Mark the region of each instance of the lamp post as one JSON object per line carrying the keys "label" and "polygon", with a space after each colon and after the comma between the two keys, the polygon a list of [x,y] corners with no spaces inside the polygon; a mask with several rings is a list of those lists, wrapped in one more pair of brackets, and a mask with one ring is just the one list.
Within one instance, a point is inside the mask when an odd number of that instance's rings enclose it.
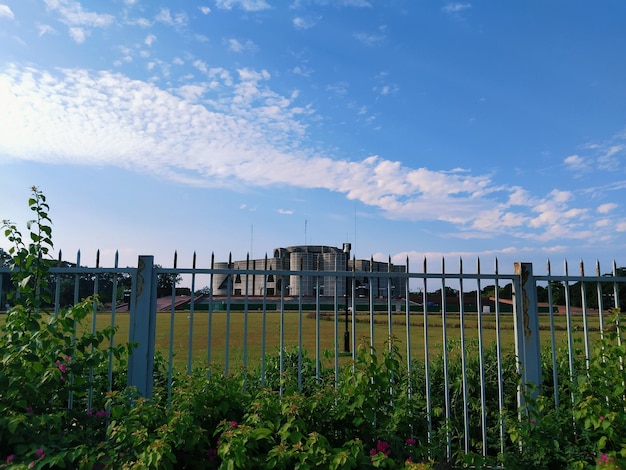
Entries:
{"label": "lamp post", "polygon": [[344,352],[349,353],[350,351],[350,344],[349,321],[348,303],[348,299],[349,285],[348,287],[349,278],[347,274],[349,266],[350,253],[351,249],[351,243],[343,243],[343,251],[346,257],[346,262],[345,266],[346,270],[345,287],[345,322],[344,345]]}

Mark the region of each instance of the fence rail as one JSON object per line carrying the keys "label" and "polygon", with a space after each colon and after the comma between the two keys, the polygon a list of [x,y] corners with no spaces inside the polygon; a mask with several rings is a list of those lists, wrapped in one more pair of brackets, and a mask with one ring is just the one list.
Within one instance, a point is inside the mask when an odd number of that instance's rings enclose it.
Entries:
{"label": "fence rail", "polygon": [[[584,363],[589,365],[594,337],[602,337],[607,327],[606,318],[611,308],[625,308],[626,270],[613,264],[611,273],[602,275],[598,263],[593,276],[586,276],[581,262],[579,275],[569,275],[567,262],[561,275],[552,274],[549,262],[546,274],[535,274],[531,263],[515,263],[513,272],[501,273],[496,260],[493,272],[482,272],[479,259],[473,272],[466,272],[460,259],[457,272],[450,272],[442,259],[440,273],[429,272],[425,260],[421,272],[410,271],[408,259],[404,270],[378,271],[363,272],[336,265],[334,271],[269,268],[258,269],[211,262],[210,267],[196,267],[195,255],[191,268],[169,268],[157,266],[152,256],[139,256],[137,267],[118,268],[117,256],[114,267],[81,267],[79,253],[75,267],[50,267],[53,313],[91,293],[110,300],[104,305],[94,305],[91,328],[94,332],[99,318],[113,325],[127,324],[128,337],[115,337],[116,342],[132,341],[136,346],[128,361],[127,382],[148,398],[152,393],[156,352],[161,350],[167,362],[168,397],[176,367],[181,366],[177,356],[187,356],[183,365],[189,374],[197,364],[220,364],[226,375],[235,367],[258,372],[258,378],[265,386],[266,358],[272,346],[278,347],[280,376],[287,369],[286,356],[292,347],[298,354],[298,387],[303,387],[302,362],[305,351],[313,351],[316,380],[320,380],[325,360],[324,349],[332,350],[330,361],[336,381],[341,367],[355,357],[361,336],[371,349],[378,349],[393,335],[403,344],[408,374],[424,374],[424,390],[408,389],[409,394],[424,394],[429,433],[434,433],[436,423],[450,423],[462,402],[460,440],[453,442],[452,432],[446,432],[448,457],[457,448],[466,453],[479,448],[481,453],[504,452],[506,431],[502,417],[511,392],[522,405],[525,389],[538,393],[542,385],[542,348],[549,350],[555,405],[560,403],[558,383],[574,379],[576,371],[575,342],[580,338],[584,345]],[[504,357],[513,354],[516,359],[516,369],[522,381],[514,391],[506,390]],[[8,267],[0,267],[0,304],[5,307],[11,286]],[[159,284],[161,279],[172,280],[166,311],[159,313]],[[568,349],[568,369],[559,376],[556,354],[560,340]],[[443,421],[437,418],[434,405],[435,390],[442,390]],[[181,276],[190,288],[188,297],[180,295],[176,279]],[[460,363],[460,382],[452,379],[451,362]],[[441,361],[443,377],[433,377],[435,359]],[[218,275],[223,295],[216,295],[215,281]],[[479,403],[480,414],[469,408],[470,401]],[[477,444],[470,439],[473,429],[478,429]],[[538,299],[539,291],[548,297],[542,306]],[[475,347],[478,364],[467,353]],[[112,382],[113,357],[109,361],[109,378]],[[277,286],[272,295],[267,282]]]}

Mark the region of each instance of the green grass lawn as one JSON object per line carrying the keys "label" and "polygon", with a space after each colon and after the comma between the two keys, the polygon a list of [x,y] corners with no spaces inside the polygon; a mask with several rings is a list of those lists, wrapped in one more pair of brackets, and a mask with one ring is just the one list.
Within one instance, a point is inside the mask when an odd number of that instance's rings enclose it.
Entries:
{"label": "green grass lawn", "polygon": [[[249,368],[259,364],[263,346],[263,316],[261,312],[249,312],[247,323],[248,335],[244,336],[245,313],[231,311],[229,320],[225,311],[213,312],[211,329],[210,354],[211,362],[223,366],[225,362],[226,346],[228,342],[229,370],[235,370],[243,365],[245,349]],[[174,313],[173,339],[170,338],[171,313],[157,313],[156,349],[168,358],[171,340],[176,366],[187,365],[189,349],[190,312],[183,311]],[[298,312],[285,312],[283,340],[286,348],[298,346],[301,331],[302,344],[310,357],[315,356],[316,338],[316,320],[303,312],[301,322]],[[209,316],[207,312],[194,312],[191,356],[193,365],[205,365],[208,358],[208,345]],[[265,341],[266,353],[275,353],[279,347],[281,335],[281,313],[272,311],[267,313]],[[412,358],[424,359],[424,338],[423,315],[414,313],[411,317],[410,336]],[[441,355],[443,342],[441,314],[428,314],[429,351],[432,358]],[[322,319],[319,323],[320,337],[320,351],[335,349],[335,321]],[[501,318],[501,339],[504,351],[514,351],[514,330],[512,314],[503,314]],[[382,350],[388,338],[388,322],[386,314],[375,315],[374,339],[377,350]],[[406,356],[406,340],[405,315],[393,315],[392,333],[398,338],[401,350]],[[487,346],[496,340],[495,314],[483,314],[483,344]],[[447,315],[447,330],[448,342],[460,343],[461,337],[459,313]],[[465,314],[465,341],[476,341],[478,337],[478,315],[474,314]],[[370,330],[369,315],[357,315],[357,341],[369,343]],[[129,314],[119,312],[116,316],[116,323],[119,329],[116,336],[118,343],[128,340]],[[567,321],[565,315],[555,316],[555,334],[557,345],[562,345],[567,337]],[[549,317],[543,314],[540,318],[540,339],[543,346],[550,345]],[[589,316],[590,340],[599,339],[599,320],[597,316]],[[583,317],[578,315],[572,317],[575,338],[583,340]],[[339,351],[343,351],[345,326],[344,317],[340,315],[337,334]],[[97,313],[97,328],[110,325],[111,317],[109,313]],[[89,317],[84,324],[86,328],[90,328],[91,322]],[[350,359],[341,355],[342,363]]]}

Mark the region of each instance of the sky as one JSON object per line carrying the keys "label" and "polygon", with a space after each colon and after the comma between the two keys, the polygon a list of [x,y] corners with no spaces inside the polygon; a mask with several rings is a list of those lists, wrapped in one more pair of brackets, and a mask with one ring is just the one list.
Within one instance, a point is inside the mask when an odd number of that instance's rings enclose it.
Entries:
{"label": "sky", "polygon": [[542,273],[549,258],[553,266],[584,261],[590,272],[597,259],[606,273],[612,261],[626,266],[626,1],[514,0],[505,2],[426,0],[109,0],[0,0],[0,217],[24,225],[32,215],[26,204],[33,184],[43,191],[50,205],[55,247],[70,262],[81,249],[81,264],[93,266],[98,249],[102,266],[112,266],[117,251],[120,265],[135,266],[139,255],[155,255],[155,262],[170,268],[176,250],[179,267],[189,267],[195,251],[199,266],[208,267],[212,252],[217,260],[261,258],[277,247],[305,244],[339,246],[350,241],[353,255],[421,267],[424,258],[436,271],[444,258],[452,272],[462,258],[468,273],[478,258],[487,271],[498,259],[500,272],[513,271],[513,261],[536,262],[535,272]]}

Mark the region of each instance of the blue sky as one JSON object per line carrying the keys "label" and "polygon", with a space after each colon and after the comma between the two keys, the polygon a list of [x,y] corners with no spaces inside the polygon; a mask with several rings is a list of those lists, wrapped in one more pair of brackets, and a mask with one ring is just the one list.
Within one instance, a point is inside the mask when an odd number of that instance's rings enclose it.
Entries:
{"label": "blue sky", "polygon": [[177,249],[181,266],[190,266],[193,250],[205,266],[214,251],[217,259],[260,257],[277,247],[307,243],[338,246],[349,240],[357,258],[377,258],[439,265],[443,255],[453,266],[462,255],[466,266],[478,257],[489,267],[497,256],[501,271],[511,271],[513,261],[546,262],[600,260],[604,273],[613,259],[625,266],[626,222],[624,199],[626,184],[626,2],[552,1],[463,2],[404,0],[257,0],[154,1],[0,0],[0,218],[22,223],[31,216],[25,205],[32,185],[42,188],[52,207],[55,246],[70,260],[80,248],[83,263],[92,265],[99,248],[103,265],[111,265],[118,249],[121,265],[134,265],[138,254],[154,254],[158,263],[169,266]]}

